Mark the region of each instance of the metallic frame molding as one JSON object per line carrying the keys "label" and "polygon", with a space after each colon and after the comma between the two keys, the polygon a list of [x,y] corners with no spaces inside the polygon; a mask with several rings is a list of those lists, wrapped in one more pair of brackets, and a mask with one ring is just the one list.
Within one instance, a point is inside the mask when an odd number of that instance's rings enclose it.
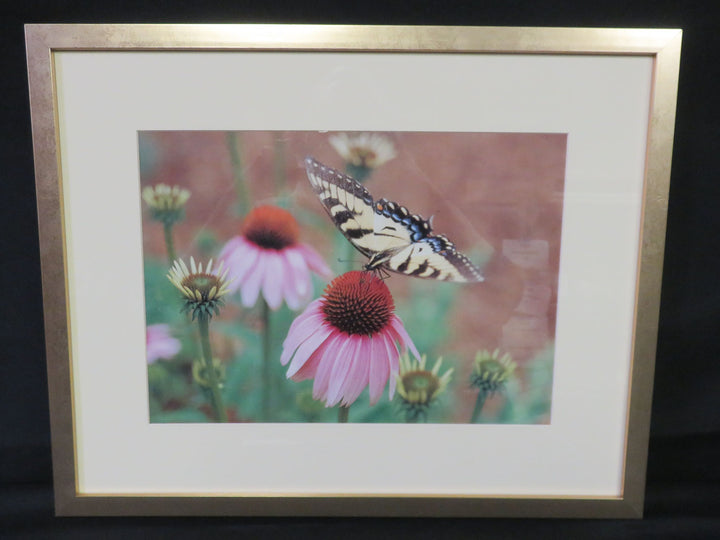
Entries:
{"label": "metallic frame molding", "polygon": [[[653,378],[656,347],[671,160],[682,30],[551,28],[524,28],[272,25],[34,25],[26,25],[26,37],[40,240],[56,510],[57,515],[298,515],[588,517],[642,517]],[[640,237],[632,366],[622,496],[617,498],[578,497],[376,496],[210,496],[159,496],[144,494],[137,496],[90,496],[77,493],[67,277],[57,104],[53,54],[58,51],[102,51],[202,50],[247,51],[372,51],[381,52],[639,55],[653,58],[654,75],[651,104],[642,225]]]}

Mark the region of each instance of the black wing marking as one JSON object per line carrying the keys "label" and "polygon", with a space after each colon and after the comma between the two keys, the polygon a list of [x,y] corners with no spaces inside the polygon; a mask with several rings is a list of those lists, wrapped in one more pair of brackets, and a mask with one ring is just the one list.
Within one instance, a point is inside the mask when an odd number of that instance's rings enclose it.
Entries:
{"label": "black wing marking", "polygon": [[[387,223],[383,224],[385,228],[392,228],[402,232],[396,236],[406,241],[407,243],[416,242],[431,235],[432,229],[431,220],[426,220],[416,214],[411,214],[407,208],[384,198],[374,202],[374,210],[378,217],[383,217],[389,220]],[[377,226],[379,221],[376,217],[376,234],[382,234],[382,228]]]}
{"label": "black wing marking", "polygon": [[395,253],[384,263],[384,267],[396,272],[417,277],[447,281],[464,282],[476,282],[485,280],[480,271],[465,255],[457,251],[453,243],[443,235],[427,237]]}
{"label": "black wing marking", "polygon": [[377,251],[374,247],[374,236],[375,228],[374,220],[373,199],[367,189],[350,177],[318,162],[309,156],[305,161],[307,176],[315,192],[332,221],[344,236],[364,255],[370,257]]}

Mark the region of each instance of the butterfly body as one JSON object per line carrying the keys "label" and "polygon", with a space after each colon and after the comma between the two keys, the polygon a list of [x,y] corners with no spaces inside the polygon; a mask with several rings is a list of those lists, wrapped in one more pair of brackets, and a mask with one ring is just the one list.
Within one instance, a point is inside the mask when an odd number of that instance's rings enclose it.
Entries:
{"label": "butterfly body", "polygon": [[480,271],[467,257],[457,251],[454,245],[445,235],[433,235],[431,222],[416,214],[412,214],[403,206],[383,198],[375,200],[366,188],[348,175],[326,166],[309,157],[305,161],[308,178],[314,190],[334,224],[355,248],[370,259],[364,269],[376,271],[390,271],[411,276],[448,281],[463,282],[484,281]]}

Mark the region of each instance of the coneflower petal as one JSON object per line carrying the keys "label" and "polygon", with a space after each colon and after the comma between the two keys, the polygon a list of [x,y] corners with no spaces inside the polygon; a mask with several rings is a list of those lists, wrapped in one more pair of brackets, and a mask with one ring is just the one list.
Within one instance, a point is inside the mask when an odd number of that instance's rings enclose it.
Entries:
{"label": "coneflower petal", "polygon": [[409,348],[418,361],[421,361],[421,356],[404,327],[401,321],[397,316],[393,316],[390,321],[390,325],[393,331],[397,334],[401,349],[402,348]]}
{"label": "coneflower petal", "polygon": [[369,336],[360,336],[354,362],[351,371],[348,375],[343,392],[343,405],[351,405],[359,396],[369,381],[369,373],[372,350]]}
{"label": "coneflower petal", "polygon": [[310,279],[308,265],[298,250],[294,249],[289,249],[284,252],[285,258],[292,270],[291,278],[293,281],[298,296],[303,297],[308,291],[310,287]]}
{"label": "coneflower petal", "polygon": [[341,353],[346,341],[340,332],[334,331],[329,335],[327,346],[319,362],[313,386],[313,395],[314,399],[327,400],[327,395],[330,377],[335,361]]}
{"label": "coneflower petal", "polygon": [[302,304],[302,300],[303,296],[298,293],[296,289],[296,280],[293,272],[289,265],[287,258],[281,255],[280,257],[282,268],[283,279],[282,280],[282,294],[288,306],[291,310],[296,310],[300,308]]}
{"label": "coneflower petal", "polygon": [[268,252],[265,264],[265,271],[262,288],[263,295],[268,304],[271,309],[276,310],[281,306],[283,298],[282,295],[282,262],[277,254]]}
{"label": "coneflower petal", "polygon": [[325,353],[325,351],[335,338],[332,334],[315,350],[311,356],[295,374],[293,375],[292,380],[296,381],[300,381],[316,377],[319,364]]}
{"label": "coneflower petal", "polygon": [[370,402],[372,406],[380,399],[384,387],[387,381],[389,372],[389,362],[387,357],[385,341],[381,336],[373,336],[370,340],[371,351],[368,357],[369,369],[369,386]]}
{"label": "coneflower petal", "polygon": [[341,391],[348,373],[350,369],[357,345],[354,335],[343,343],[335,359],[330,376],[326,400],[328,406],[334,406],[339,402],[342,396]]}
{"label": "coneflower petal", "polygon": [[252,307],[257,301],[260,291],[265,270],[265,260],[259,259],[256,264],[246,276],[244,280],[241,284],[241,294],[243,307]]}
{"label": "coneflower petal", "polygon": [[[286,365],[298,348],[313,335],[313,332],[320,329],[323,325],[323,321],[321,316],[313,316],[305,319],[299,325],[289,332],[287,337],[283,344],[283,351],[281,355],[280,361],[282,365]],[[325,327],[330,331],[330,327]]]}
{"label": "coneflower petal", "polygon": [[331,334],[331,330],[326,327],[321,327],[299,346],[296,350],[287,372],[287,377],[290,378],[301,368],[310,357],[323,343]]}
{"label": "coneflower petal", "polygon": [[397,381],[395,376],[399,372],[398,361],[399,354],[393,338],[388,335],[382,335],[385,342],[387,356],[389,367],[388,373],[389,377],[389,399],[392,400],[394,394]]}

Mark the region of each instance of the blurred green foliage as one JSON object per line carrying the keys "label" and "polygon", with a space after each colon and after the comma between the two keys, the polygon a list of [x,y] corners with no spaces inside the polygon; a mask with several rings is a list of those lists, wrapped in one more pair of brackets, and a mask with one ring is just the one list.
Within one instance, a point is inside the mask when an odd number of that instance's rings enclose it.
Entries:
{"label": "blurred green foliage", "polygon": [[167,276],[169,271],[166,261],[146,257],[144,267],[146,311],[146,325],[161,324],[176,325],[186,319],[180,312],[183,302],[178,294],[177,289],[172,285]]}
{"label": "blurred green foliage", "polygon": [[[262,326],[260,303],[249,309],[240,307],[238,294],[228,297],[228,303],[237,305],[242,315],[235,320],[220,317],[211,320],[210,331],[233,345],[228,357],[220,359],[225,363],[226,373],[221,392],[232,421],[253,422],[261,418],[262,393],[269,390],[274,422],[336,422],[338,408],[328,408],[312,399],[312,381],[295,382],[285,378],[286,367],[279,363],[283,342],[293,320],[298,314],[284,306],[270,314],[271,357],[269,388],[265,388],[262,378]],[[188,317],[180,313],[182,302],[166,276],[168,266],[162,261],[146,257],[145,270],[147,324],[167,323],[182,346],[181,351],[173,360],[160,360],[148,366],[149,407],[151,422],[209,422],[206,391],[192,380],[191,363],[199,354],[197,330]],[[457,285],[412,279],[406,301],[397,302],[396,310],[421,354],[426,354],[430,366],[438,356],[444,356],[443,371],[454,366],[455,372],[447,390],[428,409],[425,422],[468,421],[454,417],[461,396],[468,396],[468,383],[459,376],[467,359],[461,358],[448,347],[453,338],[450,326],[437,322],[449,320],[462,291]],[[500,400],[502,405],[484,408],[480,422],[489,423],[529,424],[549,421],[554,351],[551,345],[524,364],[524,385],[516,377],[510,380],[503,391],[489,397],[487,401]],[[389,402],[387,386],[377,405],[370,406],[367,389],[350,407],[350,422],[398,423],[406,420],[399,395]],[[315,298],[321,293],[325,283],[313,276]],[[335,261],[335,266],[342,266],[343,261]]]}
{"label": "blurred green foliage", "polygon": [[524,424],[549,423],[550,419],[554,356],[554,348],[551,344],[527,362],[524,366],[526,387],[521,387],[517,378],[511,379],[506,388],[504,405],[495,421],[501,423]]}
{"label": "blurred green foliage", "polygon": [[[192,380],[191,363],[199,354],[197,331],[187,316],[180,313],[182,301],[166,277],[167,268],[164,262],[148,258],[145,263],[146,313],[148,324],[167,323],[182,345],[181,352],[173,360],[160,360],[148,366],[149,403],[151,422],[209,422],[206,391]],[[447,350],[453,336],[448,325],[436,323],[450,318],[461,291],[457,285],[413,279],[406,301],[397,302],[396,310],[420,352],[427,355],[430,366],[440,354],[444,357],[443,371],[455,366],[455,375],[448,388],[430,407],[424,420],[430,423],[458,421],[453,415],[458,405],[458,397],[468,393],[467,382],[458,377],[464,361],[456,354]],[[212,319],[211,332],[232,344],[228,357],[220,359],[225,363],[226,375],[221,391],[232,421],[257,422],[261,415],[262,394],[266,391],[262,378],[262,331],[260,303],[250,309],[238,308],[242,315],[233,321],[223,317]],[[285,378],[286,367],[279,363],[283,341],[296,314],[284,305],[279,310],[270,313],[271,357],[269,388],[273,422],[336,422],[338,408],[328,408],[312,399],[312,381],[295,382]],[[525,365],[527,387],[523,389],[516,378],[508,382],[505,391],[488,399],[504,401],[496,414],[482,417],[481,422],[516,423],[532,423],[548,421],[552,381],[553,349],[549,347]],[[405,421],[405,413],[398,395],[390,402],[387,387],[377,405],[370,406],[367,389],[350,408],[350,422],[396,423]],[[313,281],[315,296],[321,293],[324,283],[314,276]],[[228,303],[239,305],[238,294],[228,297]]]}
{"label": "blurred green foliage", "polygon": [[403,322],[414,343],[421,354],[426,354],[431,364],[434,364],[435,359],[443,354],[442,347],[450,336],[450,330],[449,325],[438,322],[447,321],[461,289],[454,283],[435,282],[428,280],[413,279],[410,283],[409,301],[396,305],[396,312]]}

